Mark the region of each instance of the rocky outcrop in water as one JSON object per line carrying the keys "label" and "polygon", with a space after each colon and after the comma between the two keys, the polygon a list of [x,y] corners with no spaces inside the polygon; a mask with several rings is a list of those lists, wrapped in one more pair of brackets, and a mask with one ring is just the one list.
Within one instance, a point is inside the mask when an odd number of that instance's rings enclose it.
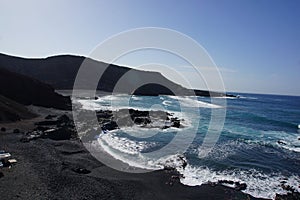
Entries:
{"label": "rocky outcrop in water", "polygon": [[172,127],[179,128],[183,128],[183,125],[181,124],[181,120],[169,113],[162,111],[142,111],[131,109],[122,109],[117,111],[97,111],[97,117],[101,127],[103,131],[107,131],[116,129],[124,127],[131,127],[135,125],[144,128],[155,128],[166,129]]}

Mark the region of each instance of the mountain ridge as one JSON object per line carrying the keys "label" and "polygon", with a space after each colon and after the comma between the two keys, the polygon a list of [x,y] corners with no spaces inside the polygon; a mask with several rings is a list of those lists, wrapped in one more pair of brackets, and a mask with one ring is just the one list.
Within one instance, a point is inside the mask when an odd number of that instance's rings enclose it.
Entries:
{"label": "mountain ridge", "polygon": [[[202,90],[198,90],[188,89],[168,79],[158,72],[146,71],[139,70],[113,64],[109,64],[82,56],[72,55],[57,55],[44,58],[25,58],[7,55],[0,52],[0,68],[4,68],[10,71],[24,75],[41,81],[50,85],[57,90],[69,90],[73,89],[74,82],[76,78],[78,70],[83,62],[92,70],[88,74],[93,75],[98,70],[103,70],[102,75],[97,86],[97,90],[109,92],[116,92],[140,95],[172,95],[176,94],[185,95],[194,94],[198,96],[226,96],[226,94],[217,92],[213,92]],[[88,81],[83,80],[84,81],[80,89],[90,89],[93,87],[88,84]],[[121,78],[125,84],[121,84],[117,91],[115,87]],[[131,91],[133,87],[135,91]],[[145,82],[149,84],[144,85]],[[88,76],[85,78],[88,80]]]}

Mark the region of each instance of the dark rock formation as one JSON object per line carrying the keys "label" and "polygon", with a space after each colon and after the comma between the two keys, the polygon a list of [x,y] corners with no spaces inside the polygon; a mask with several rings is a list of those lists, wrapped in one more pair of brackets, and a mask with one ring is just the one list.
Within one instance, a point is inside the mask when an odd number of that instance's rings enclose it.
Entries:
{"label": "dark rock formation", "polygon": [[283,141],[279,140],[276,142],[281,145],[285,145],[287,144]]}
{"label": "dark rock formation", "polygon": [[49,131],[45,131],[42,137],[44,138],[48,138],[54,140],[67,140],[71,139],[74,134],[75,134],[74,130],[66,126],[64,127],[59,128]]}
{"label": "dark rock formation", "polygon": [[56,93],[52,87],[37,80],[32,78],[27,77],[23,75],[19,74],[0,68],[0,93],[7,98],[12,99],[12,100],[24,105],[33,105],[47,107],[51,107],[59,109],[71,109],[71,103],[70,98],[61,95]]}
{"label": "dark rock formation", "polygon": [[45,121],[41,121],[34,124],[40,126],[38,127],[45,126],[50,126],[57,125],[57,121],[52,121],[49,120]]}
{"label": "dark rock formation", "polygon": [[79,174],[87,174],[91,173],[91,171],[87,169],[83,168],[79,168],[78,166],[78,168],[74,168],[71,170]]}
{"label": "dark rock formation", "polygon": [[229,180],[220,180],[219,179],[218,184],[226,184],[231,185],[233,186],[235,190],[240,191],[245,190],[247,188],[247,184],[246,183],[242,183],[236,182]]}
{"label": "dark rock formation", "polygon": [[107,131],[114,130],[119,128],[116,122],[114,121],[109,121],[111,122],[104,123],[101,127],[103,131]]}
{"label": "dark rock formation", "polygon": [[68,116],[64,114],[65,115],[63,115],[59,117],[58,116],[57,122],[59,125],[66,124],[70,123],[71,121],[71,120]]}
{"label": "dark rock formation", "polygon": [[15,129],[14,128],[13,133],[20,133],[20,130],[19,129]]}
{"label": "dark rock formation", "polygon": [[[103,131],[107,131],[116,129],[124,127],[129,127],[135,125],[142,127],[149,128],[159,128],[164,129],[172,127],[183,128],[181,124],[181,120],[176,117],[167,117],[173,115],[167,112],[159,111],[142,111],[131,109],[122,109],[114,112],[110,111],[97,111],[97,117]],[[156,121],[156,125],[152,124]]]}
{"label": "dark rock formation", "polygon": [[48,120],[52,119],[56,117],[56,115],[48,115],[44,118],[47,120]]}
{"label": "dark rock formation", "polygon": [[35,123],[36,127],[33,131],[27,133],[22,137],[20,141],[23,142],[27,142],[40,138],[44,138],[44,139],[48,138],[54,140],[69,140],[73,138],[77,138],[77,133],[72,119],[71,119],[66,115],[62,115],[57,118],[57,120],[53,120],[43,121]]}
{"label": "dark rock formation", "polygon": [[235,188],[237,191],[241,191],[246,189],[247,187],[246,183],[243,183],[235,182]]}
{"label": "dark rock formation", "polygon": [[61,127],[65,125],[73,124],[72,120],[66,115],[65,114],[57,118],[57,120],[49,120],[37,122],[34,124],[36,125],[40,128],[42,128],[44,126],[54,126]]}
{"label": "dark rock formation", "polygon": [[286,194],[276,194],[275,199],[276,200],[300,200],[300,193],[296,192],[289,192]]}
{"label": "dark rock formation", "polygon": [[234,181],[228,180],[219,180],[218,183],[221,184],[228,184],[233,185],[234,183]]}

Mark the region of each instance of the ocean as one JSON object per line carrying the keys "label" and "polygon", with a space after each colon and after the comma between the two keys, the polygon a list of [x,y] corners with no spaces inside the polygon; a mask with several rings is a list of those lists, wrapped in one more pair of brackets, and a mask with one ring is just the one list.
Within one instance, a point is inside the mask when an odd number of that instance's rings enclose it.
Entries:
{"label": "ocean", "polygon": [[[136,126],[124,128],[103,133],[99,133],[99,137],[95,140],[112,156],[130,165],[142,168],[153,169],[159,169],[166,165],[177,166],[179,172],[183,175],[180,180],[182,184],[193,186],[221,180],[236,181],[247,184],[247,189],[242,191],[255,197],[270,198],[275,198],[276,193],[283,194],[287,192],[280,185],[291,185],[295,190],[300,191],[300,130],[298,126],[300,122],[300,96],[265,95],[259,94],[238,94],[240,98],[225,98],[226,105],[219,105],[207,97],[146,96],[132,96],[126,95],[102,96],[97,100],[92,101],[86,100],[80,100],[84,109],[109,110],[115,110],[123,108],[132,108],[140,110],[164,110],[181,119],[184,128],[154,129],[149,129]],[[214,109],[220,109],[226,112],[224,125],[216,143],[208,154],[203,157],[199,153],[210,123]],[[172,147],[163,158],[157,160],[145,157],[147,153],[161,150],[173,140],[178,133],[192,135],[193,139],[184,152],[178,152],[176,148]],[[179,162],[178,156],[182,158],[187,162],[187,166],[183,168]],[[181,147],[180,141],[175,146]]]}

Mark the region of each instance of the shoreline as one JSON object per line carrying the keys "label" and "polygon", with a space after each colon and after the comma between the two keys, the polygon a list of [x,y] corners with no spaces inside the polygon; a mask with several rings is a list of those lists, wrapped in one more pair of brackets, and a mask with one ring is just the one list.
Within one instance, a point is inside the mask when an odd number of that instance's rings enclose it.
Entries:
{"label": "shoreline", "polygon": [[[82,145],[78,140],[72,140],[54,141],[50,139],[40,139],[31,141],[28,143],[22,143],[19,141],[22,137],[22,133],[1,133],[1,146],[6,143],[6,150],[10,152],[19,162],[10,169],[1,169],[4,175],[0,180],[0,195],[6,199],[92,199],[176,199],[222,199],[226,198],[231,199],[235,198],[242,199],[256,199],[251,196],[227,187],[219,185],[205,185],[192,187],[181,184],[178,179],[171,179],[175,172],[163,170],[155,171],[143,174],[135,174],[120,172],[110,168],[104,165],[94,158],[90,154]],[[83,169],[91,173],[79,173]]]}
{"label": "shoreline", "polygon": [[[4,176],[0,178],[0,189],[1,197],[5,197],[5,199],[90,199],[162,199],[238,199],[257,199],[249,195],[228,187],[218,184],[206,184],[199,186],[187,186],[180,183],[177,172],[173,170],[159,170],[146,173],[134,174],[117,171],[104,165],[92,156],[78,139],[62,140],[54,140],[47,138],[40,138],[26,142],[19,142],[24,136],[24,131],[30,131],[36,122],[44,120],[45,114],[57,113],[66,114],[66,112],[36,107],[32,107],[42,115],[31,120],[26,120],[14,123],[10,123],[10,128],[7,123],[0,123],[0,126],[7,126],[7,130],[0,133],[0,147],[11,153],[18,162],[10,168],[3,168],[0,170]],[[14,133],[12,128],[16,128],[20,129],[20,133]]]}

